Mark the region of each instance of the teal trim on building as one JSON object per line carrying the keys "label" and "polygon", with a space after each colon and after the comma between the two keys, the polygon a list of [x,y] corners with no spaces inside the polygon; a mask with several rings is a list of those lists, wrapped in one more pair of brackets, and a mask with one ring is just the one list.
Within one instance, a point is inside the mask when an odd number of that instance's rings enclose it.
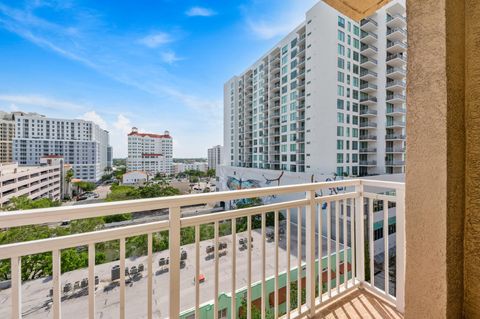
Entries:
{"label": "teal trim on building", "polygon": [[[237,307],[235,316],[232,316],[231,301],[231,293],[221,293],[218,298],[218,303],[219,311],[226,309],[227,313],[227,318],[238,318],[239,310],[242,304],[242,302],[247,293],[247,287],[244,287],[236,291],[236,307]],[[214,305],[212,300],[210,302],[200,305],[200,319],[214,319]],[[267,305],[267,309],[273,309],[268,302],[268,296],[275,291],[275,280],[274,276],[266,278]],[[261,298],[262,290],[261,280],[252,284],[252,302],[257,299]],[[195,318],[195,309],[190,309],[180,314],[180,319],[191,319]],[[278,279],[280,289],[285,287],[287,279],[286,272],[285,270],[284,272],[280,273]],[[298,270],[296,266],[290,270],[291,283],[297,282],[297,276]],[[335,252],[331,254],[331,268],[336,274],[336,254]],[[283,315],[286,311],[286,302],[279,305],[279,313]],[[326,256],[322,258],[322,270],[327,269],[328,259]],[[347,262],[351,263],[351,249],[347,248]],[[306,276],[305,264],[303,262],[302,267],[302,279]],[[340,262],[343,262],[344,258],[343,250],[339,252],[340,258]],[[332,279],[331,284],[332,290],[336,285],[336,279]],[[318,279],[318,258],[316,261],[316,275]],[[344,275],[340,275],[340,283],[343,283],[343,279]],[[349,276],[351,280],[351,272],[348,272]]]}
{"label": "teal trim on building", "polygon": [[[383,220],[379,221],[374,223],[374,230],[380,229],[383,228]],[[396,224],[396,218],[394,215],[393,217],[389,217],[388,221],[388,225],[392,225]]]}

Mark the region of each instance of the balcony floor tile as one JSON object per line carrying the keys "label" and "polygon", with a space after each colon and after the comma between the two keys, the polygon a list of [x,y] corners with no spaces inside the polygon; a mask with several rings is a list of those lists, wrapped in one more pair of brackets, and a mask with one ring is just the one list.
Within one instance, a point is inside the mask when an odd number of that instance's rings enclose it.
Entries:
{"label": "balcony floor tile", "polygon": [[367,319],[404,319],[403,315],[397,311],[393,305],[361,289],[357,289],[323,309],[314,317],[317,319],[351,319],[356,318]]}

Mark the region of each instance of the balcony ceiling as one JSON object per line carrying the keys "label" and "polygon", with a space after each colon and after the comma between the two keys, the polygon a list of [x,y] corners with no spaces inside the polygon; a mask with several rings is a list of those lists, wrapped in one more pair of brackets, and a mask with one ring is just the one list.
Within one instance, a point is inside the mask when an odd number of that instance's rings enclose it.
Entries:
{"label": "balcony ceiling", "polygon": [[324,2],[336,9],[342,13],[348,16],[352,19],[358,21],[372,14],[380,8],[387,4],[391,0],[324,0]]}

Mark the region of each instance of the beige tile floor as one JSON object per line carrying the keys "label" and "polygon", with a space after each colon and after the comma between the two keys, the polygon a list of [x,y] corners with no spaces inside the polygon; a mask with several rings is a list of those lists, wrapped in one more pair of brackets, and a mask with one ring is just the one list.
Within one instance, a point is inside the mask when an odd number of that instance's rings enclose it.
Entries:
{"label": "beige tile floor", "polygon": [[319,312],[315,317],[317,319],[395,319],[403,319],[403,315],[397,311],[393,305],[378,298],[362,289],[358,289],[343,297]]}

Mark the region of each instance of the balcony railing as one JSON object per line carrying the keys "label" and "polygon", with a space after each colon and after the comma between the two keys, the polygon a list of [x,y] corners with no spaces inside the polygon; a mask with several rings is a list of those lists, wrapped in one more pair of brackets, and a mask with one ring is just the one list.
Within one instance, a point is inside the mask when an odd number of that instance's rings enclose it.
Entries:
{"label": "balcony railing", "polygon": [[360,111],[360,115],[377,115],[377,110],[369,109],[361,109]]}
{"label": "balcony railing", "polygon": [[374,26],[378,26],[378,23],[376,21],[371,18],[366,18],[360,21],[362,22],[360,24],[362,27],[370,23],[374,25]]}
{"label": "balcony railing", "polygon": [[[297,318],[314,315],[319,306],[361,287],[395,304],[400,312],[404,310],[404,268],[405,262],[404,225],[404,185],[400,183],[356,179],[332,182],[315,183],[181,196],[0,213],[0,224],[3,229],[31,225],[57,224],[65,220],[76,220],[128,213],[168,210],[167,214],[157,221],[64,236],[10,244],[0,246],[0,259],[9,259],[11,267],[11,287],[2,290],[0,318],[19,318],[23,315],[39,312],[42,317],[47,306],[53,318],[93,318],[106,311],[117,313],[119,318],[157,317],[184,318],[216,318],[224,311],[227,317],[234,318],[244,310],[249,318],[252,314],[251,304],[261,308],[261,312],[274,311],[276,317],[284,314],[279,306],[284,304],[289,318]],[[46,252],[51,258],[51,274],[22,284],[22,258]],[[206,214],[182,214],[182,207],[218,202],[238,204],[247,202],[249,198],[262,198],[264,205]],[[67,273],[62,272],[62,249],[86,247],[88,251],[88,267]],[[96,245],[112,241],[118,242],[118,260],[108,264],[96,265]],[[137,236],[145,238],[146,255],[137,259],[127,258],[130,239]],[[160,233],[169,244],[162,250],[154,246]],[[182,245],[184,233],[192,232],[192,243]],[[374,241],[374,232],[381,229],[385,235],[383,239]],[[84,277],[82,285],[72,285],[69,281]],[[204,226],[211,227],[211,236],[205,239]],[[293,296],[292,283],[302,288]],[[118,275],[113,278],[108,277],[110,269]],[[279,201],[279,195],[286,195],[287,201]],[[295,298],[297,307],[293,309],[291,299]],[[108,308],[118,304],[118,309]]]}

